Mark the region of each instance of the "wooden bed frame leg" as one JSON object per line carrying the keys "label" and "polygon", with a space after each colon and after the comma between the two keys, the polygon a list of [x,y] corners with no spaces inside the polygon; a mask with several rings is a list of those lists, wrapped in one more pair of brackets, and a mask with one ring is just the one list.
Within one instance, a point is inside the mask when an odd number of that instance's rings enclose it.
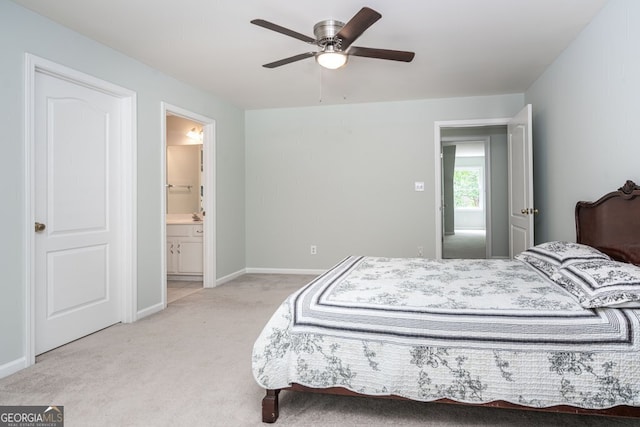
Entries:
{"label": "wooden bed frame leg", "polygon": [[262,421],[265,423],[274,423],[278,418],[279,414],[278,397],[280,389],[267,389],[266,394],[262,401]]}

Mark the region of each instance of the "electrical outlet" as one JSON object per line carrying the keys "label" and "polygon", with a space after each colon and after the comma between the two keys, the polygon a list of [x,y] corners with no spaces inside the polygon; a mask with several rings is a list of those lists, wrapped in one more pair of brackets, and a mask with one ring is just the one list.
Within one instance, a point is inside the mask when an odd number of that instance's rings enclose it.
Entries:
{"label": "electrical outlet", "polygon": [[317,253],[317,246],[315,245],[311,245],[310,248],[310,254],[312,255],[316,255]]}
{"label": "electrical outlet", "polygon": [[424,257],[424,251],[422,246],[418,246],[417,249],[417,256],[420,257]]}

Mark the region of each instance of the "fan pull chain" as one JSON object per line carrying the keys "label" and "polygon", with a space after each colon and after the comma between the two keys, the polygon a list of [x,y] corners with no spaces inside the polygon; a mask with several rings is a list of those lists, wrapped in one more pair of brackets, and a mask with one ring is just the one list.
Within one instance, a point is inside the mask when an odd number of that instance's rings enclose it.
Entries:
{"label": "fan pull chain", "polygon": [[323,100],[323,77],[324,73],[323,72],[322,67],[319,67],[320,78],[319,79],[319,104],[322,104]]}

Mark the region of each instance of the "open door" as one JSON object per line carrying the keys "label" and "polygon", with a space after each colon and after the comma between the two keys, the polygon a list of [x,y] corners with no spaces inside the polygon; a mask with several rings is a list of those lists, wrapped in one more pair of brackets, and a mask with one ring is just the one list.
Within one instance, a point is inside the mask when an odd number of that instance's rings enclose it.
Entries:
{"label": "open door", "polygon": [[538,212],[533,206],[533,176],[532,141],[532,106],[529,104],[508,122],[508,167],[509,227],[510,258],[534,245],[534,226],[533,215]]}

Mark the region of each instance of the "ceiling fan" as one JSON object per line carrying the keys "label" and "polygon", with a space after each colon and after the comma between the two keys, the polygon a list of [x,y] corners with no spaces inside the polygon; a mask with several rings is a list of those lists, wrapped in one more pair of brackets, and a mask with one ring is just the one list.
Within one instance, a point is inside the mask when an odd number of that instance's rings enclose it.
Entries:
{"label": "ceiling fan", "polygon": [[267,68],[273,68],[315,56],[316,61],[325,68],[336,69],[346,64],[348,56],[356,56],[407,62],[411,62],[415,56],[413,52],[352,46],[353,42],[359,37],[372,25],[381,18],[381,14],[368,7],[364,7],[345,24],[336,20],[327,20],[321,21],[314,25],[314,38],[305,35],[262,19],[253,19],[251,23],[265,28],[300,40],[306,43],[319,46],[322,50],[300,54],[262,65]]}

